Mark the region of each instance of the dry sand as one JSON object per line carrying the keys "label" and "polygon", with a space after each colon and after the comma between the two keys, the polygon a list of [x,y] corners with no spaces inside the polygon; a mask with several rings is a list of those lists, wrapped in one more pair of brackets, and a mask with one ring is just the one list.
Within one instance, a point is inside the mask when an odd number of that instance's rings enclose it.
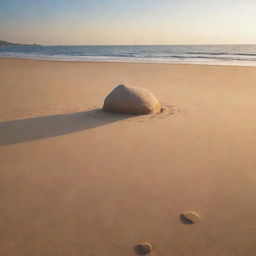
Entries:
{"label": "dry sand", "polygon": [[[249,67],[118,63],[72,62],[43,61],[0,58],[0,256],[134,256],[133,247],[141,241],[150,242],[153,247],[152,255],[181,256],[195,255],[199,256],[244,256],[256,254],[256,76],[256,68]],[[103,113],[99,110],[106,95],[119,83],[147,88],[168,108],[164,113],[154,116],[140,116],[134,117]],[[200,221],[192,225],[186,225],[180,221],[180,214],[187,211],[194,211],[200,215]]]}

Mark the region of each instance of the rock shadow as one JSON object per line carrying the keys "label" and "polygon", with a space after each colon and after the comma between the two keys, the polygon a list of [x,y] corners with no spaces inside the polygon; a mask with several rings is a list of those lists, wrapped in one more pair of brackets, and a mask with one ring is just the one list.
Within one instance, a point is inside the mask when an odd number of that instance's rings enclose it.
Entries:
{"label": "rock shadow", "polygon": [[5,122],[0,122],[0,145],[6,145],[13,144],[35,140],[40,139],[48,138],[66,134],[90,129],[109,124],[118,121],[134,117],[133,115],[127,115],[115,114],[104,112],[100,109],[89,110],[89,111],[73,113],[54,115],[36,117],[24,119],[7,121]]}

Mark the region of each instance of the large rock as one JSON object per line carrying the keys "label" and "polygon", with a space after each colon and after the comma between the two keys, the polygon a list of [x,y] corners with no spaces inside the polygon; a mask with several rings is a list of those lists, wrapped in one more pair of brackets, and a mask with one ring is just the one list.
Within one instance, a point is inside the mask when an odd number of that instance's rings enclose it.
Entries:
{"label": "large rock", "polygon": [[104,111],[109,112],[127,114],[146,114],[155,113],[160,111],[161,107],[158,101],[153,94],[146,89],[132,86],[118,85],[105,99],[103,109]]}

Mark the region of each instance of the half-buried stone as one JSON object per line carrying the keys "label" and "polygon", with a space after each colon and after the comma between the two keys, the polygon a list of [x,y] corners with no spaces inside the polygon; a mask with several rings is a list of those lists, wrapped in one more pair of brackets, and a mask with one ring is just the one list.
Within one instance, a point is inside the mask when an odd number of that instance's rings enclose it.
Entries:
{"label": "half-buried stone", "polygon": [[134,251],[139,255],[144,255],[149,254],[152,250],[152,245],[150,243],[146,242],[142,242],[138,244],[134,247]]}
{"label": "half-buried stone", "polygon": [[106,97],[104,102],[103,109],[104,111],[109,112],[123,114],[135,114],[142,115],[154,113],[157,113],[161,111],[161,106],[158,101],[152,93],[146,89],[133,86],[119,85],[112,90],[110,94]]}
{"label": "half-buried stone", "polygon": [[194,224],[198,222],[199,222],[200,218],[200,215],[197,213],[192,211],[188,211],[186,212],[182,212],[184,213],[180,214],[180,219],[182,223],[187,224]]}

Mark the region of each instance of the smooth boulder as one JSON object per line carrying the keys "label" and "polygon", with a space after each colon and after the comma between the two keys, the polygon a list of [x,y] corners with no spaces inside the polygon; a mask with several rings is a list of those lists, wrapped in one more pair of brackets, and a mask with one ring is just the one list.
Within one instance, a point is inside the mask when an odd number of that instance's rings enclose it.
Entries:
{"label": "smooth boulder", "polygon": [[110,94],[106,97],[104,102],[103,109],[104,111],[108,112],[124,114],[147,114],[160,112],[161,106],[158,101],[152,93],[146,89],[133,86],[119,85],[112,90]]}

